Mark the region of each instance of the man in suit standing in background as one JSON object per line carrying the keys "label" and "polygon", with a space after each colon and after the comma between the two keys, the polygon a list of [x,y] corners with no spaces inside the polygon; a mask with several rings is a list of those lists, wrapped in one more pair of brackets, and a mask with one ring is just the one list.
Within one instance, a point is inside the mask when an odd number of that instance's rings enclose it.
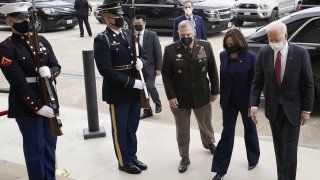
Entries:
{"label": "man in suit standing in background", "polygon": [[[134,27],[136,31],[137,37],[137,42],[142,46],[146,53],[148,58],[146,62],[145,61],[144,72],[145,80],[148,92],[150,95],[152,99],[155,104],[155,112],[159,114],[162,110],[161,102],[159,96],[159,94],[155,86],[155,82],[156,76],[160,76],[161,72],[162,64],[162,54],[161,47],[158,35],[155,32],[145,29],[146,24],[146,20],[144,17],[140,16],[136,16],[134,19]],[[141,119],[148,117],[153,116],[153,113],[151,108],[149,109],[144,109],[142,116],[141,114]]]}
{"label": "man in suit standing in background", "polygon": [[80,33],[80,37],[84,37],[84,32],[83,23],[85,24],[88,34],[91,38],[92,34],[92,32],[90,26],[88,18],[89,14],[89,9],[91,8],[87,0],[76,0],[74,6],[74,8],[76,11],[77,18],[79,23]]}
{"label": "man in suit standing in background", "polygon": [[261,49],[258,56],[255,75],[252,86],[250,98],[251,111],[250,116],[255,123],[258,123],[257,118],[258,106],[262,89],[265,96],[265,117],[269,120],[273,138],[277,167],[278,180],[296,180],[297,157],[297,153],[300,125],[304,125],[310,118],[310,114],[312,110],[314,98],[314,84],[310,60],[308,52],[304,49],[300,47],[287,42],[287,29],[286,25],[280,22],[274,22],[268,25],[266,29],[269,41],[269,44]]}
{"label": "man in suit standing in background", "polygon": [[174,20],[173,29],[173,40],[174,42],[178,40],[179,40],[178,27],[179,23],[184,20],[188,20],[192,22],[194,27],[196,31],[195,38],[198,39],[207,40],[207,36],[205,30],[202,17],[201,16],[193,15],[192,11],[193,9],[193,2],[188,0],[183,3],[183,10],[185,13],[185,14],[178,17]]}

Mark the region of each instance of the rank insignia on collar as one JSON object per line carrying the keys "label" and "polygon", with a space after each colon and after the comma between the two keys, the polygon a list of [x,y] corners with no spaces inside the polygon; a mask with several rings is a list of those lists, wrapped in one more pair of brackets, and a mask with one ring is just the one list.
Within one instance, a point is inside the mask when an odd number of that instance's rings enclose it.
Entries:
{"label": "rank insignia on collar", "polygon": [[12,64],[12,60],[3,56],[1,62],[1,66],[4,66],[2,67],[8,66]]}
{"label": "rank insignia on collar", "polygon": [[177,57],[180,58],[183,56],[180,54],[178,54]]}

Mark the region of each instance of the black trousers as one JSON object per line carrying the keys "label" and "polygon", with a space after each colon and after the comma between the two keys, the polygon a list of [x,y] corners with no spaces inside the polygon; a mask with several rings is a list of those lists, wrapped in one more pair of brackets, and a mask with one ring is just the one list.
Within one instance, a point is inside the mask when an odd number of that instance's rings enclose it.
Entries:
{"label": "black trousers", "polygon": [[279,104],[278,107],[277,119],[274,121],[270,121],[271,128],[273,137],[274,147],[276,158],[277,168],[278,180],[295,180],[296,178],[297,160],[297,156],[298,142],[300,130],[300,126],[293,126],[289,121],[283,109],[282,105]]}
{"label": "black trousers", "polygon": [[84,34],[83,23],[85,24],[87,32],[88,32],[88,35],[92,36],[92,33],[88,19],[88,15],[77,15],[77,17],[79,25],[80,31],[80,35],[83,36]]}

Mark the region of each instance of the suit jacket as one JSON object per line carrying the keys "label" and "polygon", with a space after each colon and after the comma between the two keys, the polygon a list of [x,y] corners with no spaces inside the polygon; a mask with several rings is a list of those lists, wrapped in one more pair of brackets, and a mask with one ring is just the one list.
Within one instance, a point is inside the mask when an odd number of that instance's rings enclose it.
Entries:
{"label": "suit jacket", "polygon": [[274,74],[274,52],[269,45],[262,48],[259,53],[256,67],[256,71],[252,86],[250,98],[250,106],[258,106],[262,89],[264,88],[265,104],[265,116],[271,121],[275,121],[277,116],[278,102],[279,95],[281,96],[283,109],[288,119],[292,125],[300,125],[300,116],[302,111],[312,111],[314,96],[314,86],[312,69],[308,52],[303,48],[293,44],[289,43],[289,48],[285,71],[283,77],[282,84],[278,87]]}
{"label": "suit jacket", "polygon": [[163,61],[162,76],[163,82],[168,99],[178,98],[177,99],[179,103],[179,108],[197,108],[209,103],[210,95],[215,95],[219,94],[219,85],[217,69],[215,60],[211,45],[208,41],[200,40],[195,40],[193,47],[192,57],[188,56],[185,49],[184,45],[179,41],[175,42],[165,48],[164,56]]}
{"label": "suit jacket", "polygon": [[[202,17],[197,15],[193,15],[193,16],[195,23],[196,34],[196,38],[199,39],[207,40],[207,36],[205,30]],[[178,17],[174,20],[173,31],[173,40],[174,42],[178,40],[179,40],[178,27],[179,23],[184,20],[187,20],[185,15],[182,15]]]}
{"label": "suit jacket", "polygon": [[155,70],[161,70],[162,68],[162,52],[160,42],[157,33],[145,29],[144,31],[143,40],[143,44],[142,46],[147,55],[147,60],[145,61],[144,68],[144,72],[149,75],[155,75]]}
{"label": "suit jacket", "polygon": [[74,6],[75,11],[76,9],[76,15],[87,15],[88,17],[89,13],[89,5],[87,0],[76,0]]}
{"label": "suit jacket", "polygon": [[[256,60],[257,57],[255,53],[251,51],[246,51],[240,54],[238,60],[230,60],[226,51],[220,52],[220,58],[221,62],[220,67],[220,103],[223,109],[224,108],[228,107],[231,101],[237,105],[241,109],[245,109],[249,108],[250,104],[249,102],[250,98],[250,93],[252,81],[254,76]],[[233,61],[234,69],[231,69],[229,65],[230,61]]]}
{"label": "suit jacket", "polygon": [[[103,85],[102,90],[103,96],[103,100],[110,104],[121,103],[125,103],[134,101],[138,99],[139,90],[133,88],[135,82],[136,74],[136,70],[133,65],[129,68],[126,66],[131,65],[132,57],[131,53],[132,35],[131,31],[123,29],[122,31],[126,39],[120,38],[108,27],[103,33],[98,34],[94,41],[94,56],[99,73],[103,76]],[[139,47],[140,53],[144,57],[144,53],[142,47]],[[107,36],[108,40],[104,37]]]}

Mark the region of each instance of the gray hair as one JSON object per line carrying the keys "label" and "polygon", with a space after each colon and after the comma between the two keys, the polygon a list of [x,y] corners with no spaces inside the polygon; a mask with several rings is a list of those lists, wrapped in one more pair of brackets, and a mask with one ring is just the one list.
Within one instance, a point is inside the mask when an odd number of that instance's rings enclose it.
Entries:
{"label": "gray hair", "polygon": [[272,32],[270,31],[281,30],[279,31],[283,34],[286,34],[287,32],[287,28],[285,24],[279,21],[275,21],[267,25],[266,30],[267,33]]}
{"label": "gray hair", "polygon": [[191,21],[187,20],[184,20],[180,22],[178,26],[178,31],[183,28],[187,28],[188,27],[192,29],[194,32],[195,28],[194,30],[194,25]]}

